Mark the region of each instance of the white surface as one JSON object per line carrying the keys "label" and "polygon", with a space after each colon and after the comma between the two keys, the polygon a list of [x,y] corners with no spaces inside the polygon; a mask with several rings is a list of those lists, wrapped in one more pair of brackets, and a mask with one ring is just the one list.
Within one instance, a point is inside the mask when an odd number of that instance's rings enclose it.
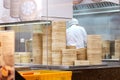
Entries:
{"label": "white surface", "polygon": [[[45,0],[42,2],[43,6],[42,4],[43,8],[43,15],[41,16],[47,16],[48,14],[48,17],[58,17],[56,18],[60,17],[67,18],[72,18],[73,14],[73,9],[72,5],[73,7],[72,0],[48,0],[48,3],[47,0]],[[48,4],[48,5],[47,6],[47,4]]]}

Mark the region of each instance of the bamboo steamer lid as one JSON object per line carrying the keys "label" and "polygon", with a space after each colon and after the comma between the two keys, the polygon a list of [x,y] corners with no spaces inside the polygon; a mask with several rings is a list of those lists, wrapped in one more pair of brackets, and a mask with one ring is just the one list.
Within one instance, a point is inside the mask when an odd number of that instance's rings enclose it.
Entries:
{"label": "bamboo steamer lid", "polygon": [[79,4],[84,0],[73,0],[73,4]]}
{"label": "bamboo steamer lid", "polygon": [[37,16],[37,5],[35,1],[36,0],[23,0],[21,1],[20,10],[20,19],[23,21],[27,21],[34,20]]}
{"label": "bamboo steamer lid", "polygon": [[89,60],[75,60],[74,63],[74,65],[90,65]]}
{"label": "bamboo steamer lid", "polygon": [[15,18],[19,17],[20,13],[19,14],[20,10],[20,6],[21,0],[11,0],[10,7],[10,16]]}
{"label": "bamboo steamer lid", "polygon": [[3,0],[4,4],[3,4],[5,8],[10,9],[10,6],[11,0]]}
{"label": "bamboo steamer lid", "polygon": [[31,56],[30,58],[31,53],[29,52],[19,52],[20,56],[21,63],[30,63],[31,61],[30,62]]}

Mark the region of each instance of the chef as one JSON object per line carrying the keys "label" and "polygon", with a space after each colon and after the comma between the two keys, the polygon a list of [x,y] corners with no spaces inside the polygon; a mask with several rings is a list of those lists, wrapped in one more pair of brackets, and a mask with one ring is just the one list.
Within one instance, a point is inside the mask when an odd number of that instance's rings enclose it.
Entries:
{"label": "chef", "polygon": [[79,26],[79,23],[77,19],[74,18],[69,21],[68,22],[68,26],[66,30],[66,38],[67,46],[76,46],[76,49],[83,48],[87,47],[86,46],[87,40],[87,34],[85,29],[83,28],[85,27]]}

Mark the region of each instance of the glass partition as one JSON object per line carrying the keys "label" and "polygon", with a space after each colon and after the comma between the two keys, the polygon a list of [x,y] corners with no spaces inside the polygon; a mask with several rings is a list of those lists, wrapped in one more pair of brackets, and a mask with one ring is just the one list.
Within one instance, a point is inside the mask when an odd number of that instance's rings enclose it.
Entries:
{"label": "glass partition", "polygon": [[73,17],[78,19],[79,20],[79,24],[85,28],[87,32],[88,35],[101,35],[102,37],[102,58],[105,59],[119,59],[120,57],[120,53],[119,46],[118,46],[120,41],[119,28],[120,22],[119,24],[120,20],[120,17],[117,16],[120,16],[120,5],[115,3],[109,2],[99,2],[97,3],[80,4],[78,4],[73,6],[74,12]]}

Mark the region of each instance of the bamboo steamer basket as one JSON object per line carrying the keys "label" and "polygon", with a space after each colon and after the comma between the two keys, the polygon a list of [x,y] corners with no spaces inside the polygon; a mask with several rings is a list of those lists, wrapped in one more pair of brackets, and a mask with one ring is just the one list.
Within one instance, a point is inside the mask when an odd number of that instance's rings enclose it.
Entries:
{"label": "bamboo steamer basket", "polygon": [[20,10],[20,6],[21,0],[11,0],[10,7],[10,16],[15,18],[19,17],[20,13],[19,14]]}
{"label": "bamboo steamer basket", "polygon": [[20,54],[19,53],[15,53],[15,59],[14,57],[15,63],[21,63],[20,60],[21,62],[20,58]]}
{"label": "bamboo steamer basket", "polygon": [[42,54],[43,56],[41,49],[33,49],[33,56],[41,55],[41,59],[42,58]]}
{"label": "bamboo steamer basket", "polygon": [[30,63],[31,61],[31,56],[30,58],[31,53],[29,52],[19,52],[20,56],[20,60],[22,61],[19,62],[24,63]]}
{"label": "bamboo steamer basket", "polygon": [[85,48],[79,48],[81,49],[76,49],[77,53],[77,60],[86,60],[87,58],[87,49]]}
{"label": "bamboo steamer basket", "polygon": [[77,56],[76,49],[63,49],[62,52],[62,65],[66,65],[69,66],[74,65],[74,60],[77,60]]}
{"label": "bamboo steamer basket", "polygon": [[84,0],[73,0],[73,4],[79,4]]}
{"label": "bamboo steamer basket", "polygon": [[76,46],[66,46],[66,49],[76,49]]}
{"label": "bamboo steamer basket", "polygon": [[62,49],[62,53],[65,54],[69,54],[69,53],[73,54],[77,54],[76,51],[76,49]]}
{"label": "bamboo steamer basket", "polygon": [[40,34],[44,33],[42,31],[42,26],[39,24],[34,24],[33,28],[32,26],[33,30],[33,33],[42,33]]}
{"label": "bamboo steamer basket", "polygon": [[50,34],[51,36],[52,32],[52,25],[41,25],[43,26],[42,29],[43,34],[49,35]]}
{"label": "bamboo steamer basket", "polygon": [[102,57],[102,49],[101,48],[99,49],[91,49],[87,48],[87,54],[96,53],[96,54],[100,54]]}
{"label": "bamboo steamer basket", "polygon": [[[66,29],[65,25],[55,25],[52,29],[53,32],[65,32],[66,30],[64,29]],[[58,24],[59,24],[59,23],[58,22]],[[63,24],[63,23],[62,22],[62,24]]]}
{"label": "bamboo steamer basket", "polygon": [[34,55],[33,58],[33,63],[36,64],[42,64],[42,56],[40,55]]}
{"label": "bamboo steamer basket", "polygon": [[3,4],[5,8],[10,9],[10,6],[11,0],[3,0]]}
{"label": "bamboo steamer basket", "polygon": [[49,51],[49,52],[45,54],[44,52],[43,55],[43,59],[42,64],[45,65],[51,65],[52,63],[52,52]]}
{"label": "bamboo steamer basket", "polygon": [[75,60],[74,63],[74,65],[90,65],[90,64],[89,60]]}
{"label": "bamboo steamer basket", "polygon": [[54,44],[52,41],[52,50],[66,49],[64,48],[66,48],[66,44],[65,43],[56,41],[56,43],[54,40]]}
{"label": "bamboo steamer basket", "polygon": [[52,52],[52,65],[61,65],[62,63],[62,54],[61,50],[55,50],[53,51]]}
{"label": "bamboo steamer basket", "polygon": [[36,19],[37,15],[37,5],[35,1],[36,0],[22,0],[20,6],[20,19],[23,21],[27,21]]}
{"label": "bamboo steamer basket", "polygon": [[115,40],[115,52],[116,56],[118,54],[120,54],[120,40]]}
{"label": "bamboo steamer basket", "polygon": [[76,56],[77,57],[75,54],[62,54],[62,65],[69,66],[75,65],[74,64],[74,60],[77,60]]}
{"label": "bamboo steamer basket", "polygon": [[101,44],[102,46],[102,39],[100,35],[88,35],[87,38],[87,48],[90,48],[88,49],[92,48],[97,49],[98,47],[98,49],[102,48]]}
{"label": "bamboo steamer basket", "polygon": [[102,59],[101,54],[93,53],[91,53],[87,55],[88,59],[89,60],[91,65],[95,65],[102,64]]}
{"label": "bamboo steamer basket", "polygon": [[42,42],[42,34],[40,34],[34,33],[33,36],[33,40],[32,44],[33,48],[33,53],[36,53],[37,55],[37,51],[39,51],[38,54],[42,54],[43,47],[41,46],[43,45]]}
{"label": "bamboo steamer basket", "polygon": [[32,40],[26,40],[25,43],[25,51],[28,52],[32,52]]}

